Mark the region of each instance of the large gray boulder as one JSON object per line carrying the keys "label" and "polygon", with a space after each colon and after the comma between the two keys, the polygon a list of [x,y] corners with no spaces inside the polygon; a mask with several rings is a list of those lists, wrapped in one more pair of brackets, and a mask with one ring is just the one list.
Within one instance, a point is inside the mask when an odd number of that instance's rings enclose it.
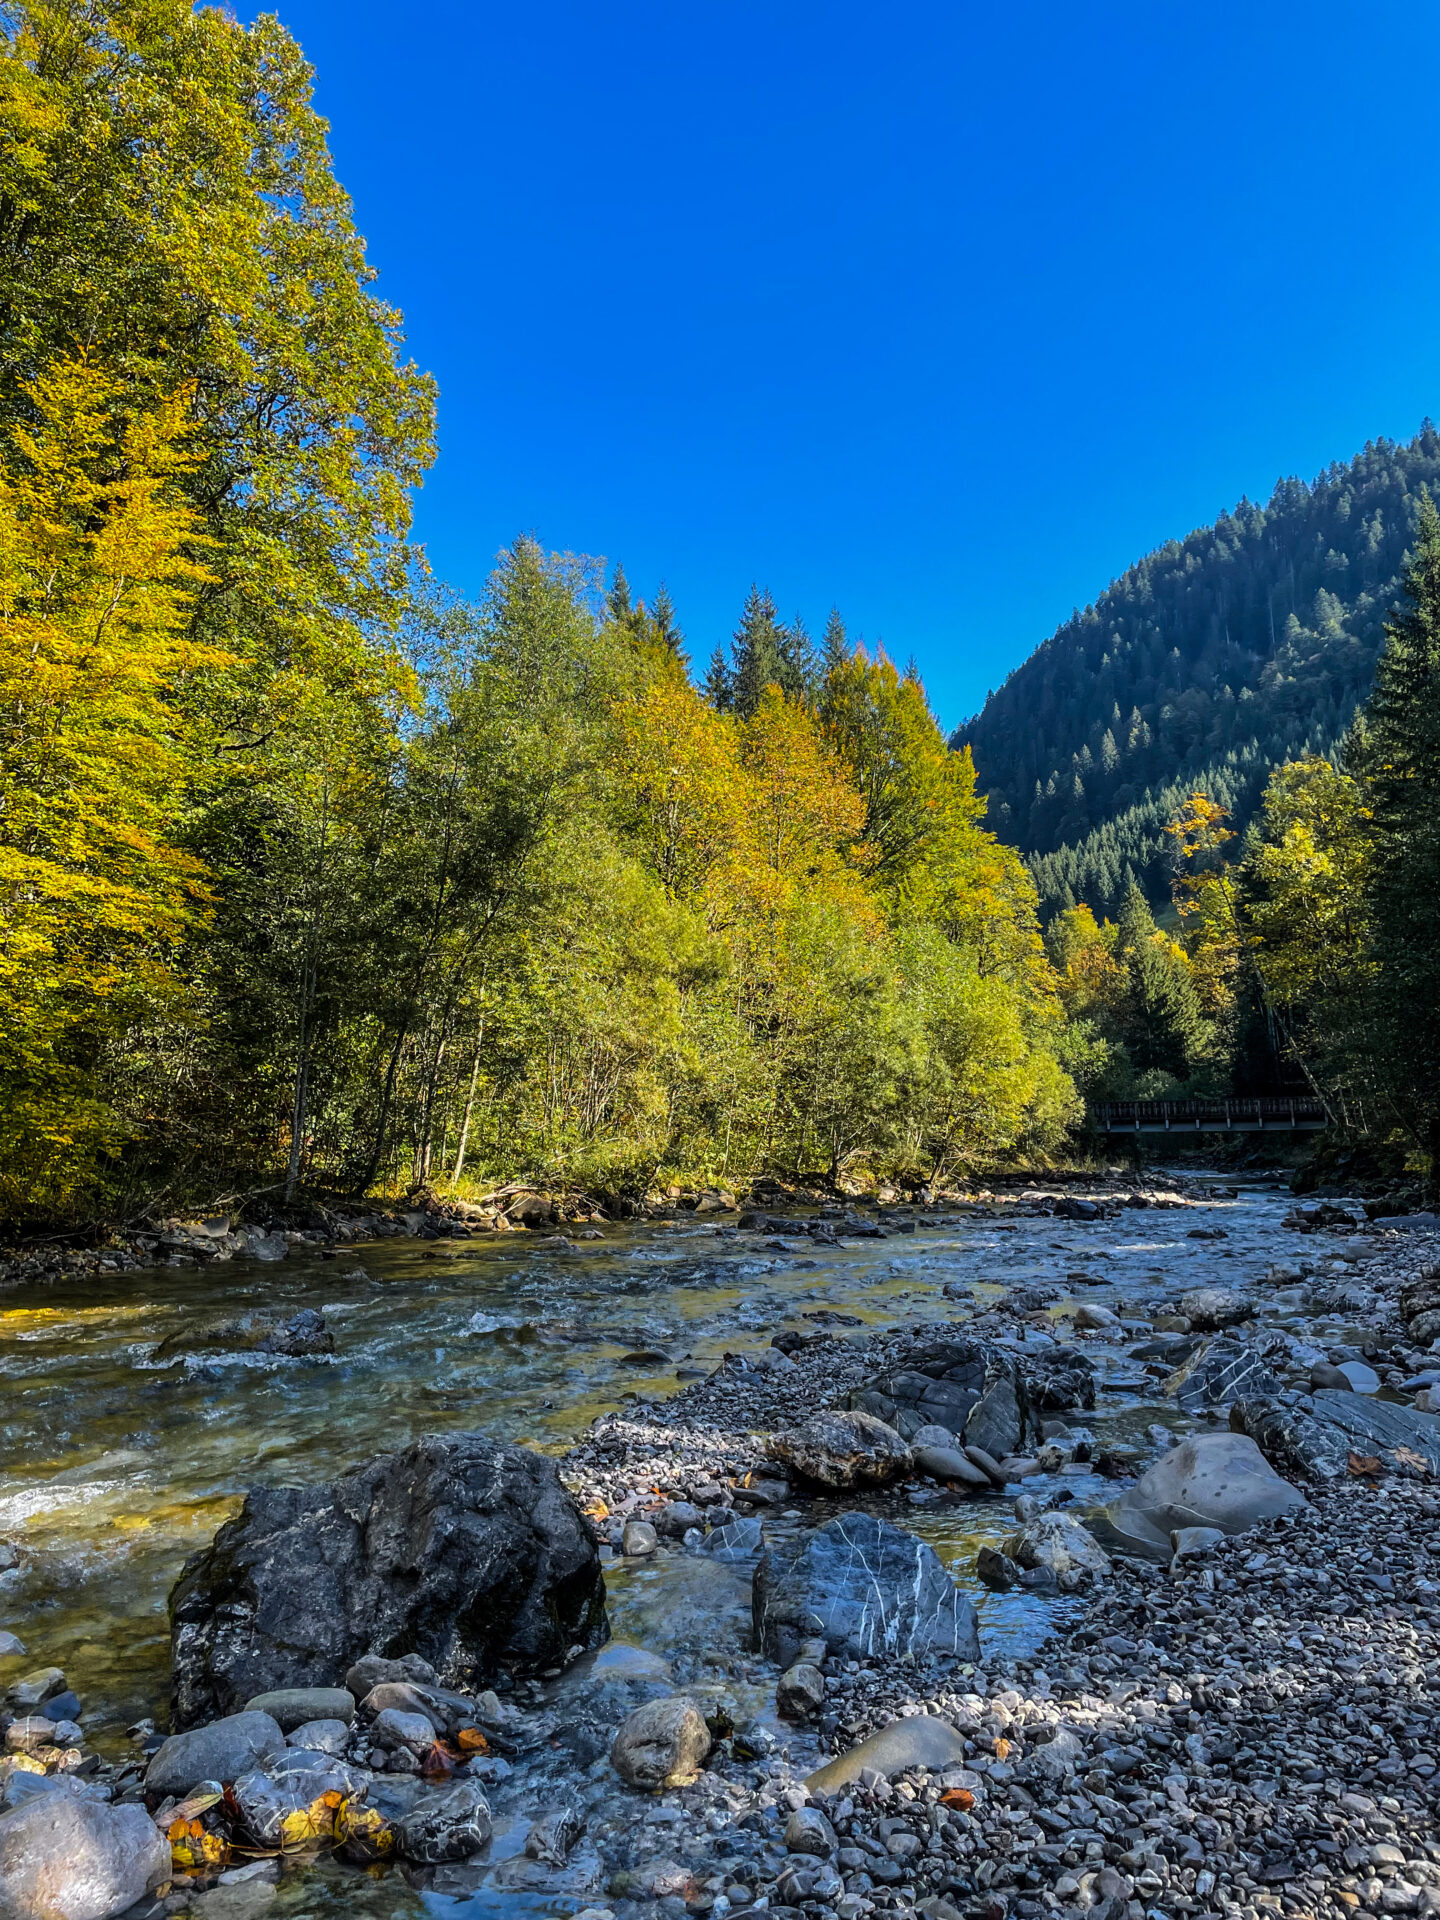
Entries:
{"label": "large gray boulder", "polygon": [[170,1846],[142,1806],[107,1804],[67,1792],[41,1794],[0,1817],[0,1915],[5,1920],[111,1920],[171,1878]]}
{"label": "large gray boulder", "polygon": [[1134,1485],[1106,1510],[1106,1518],[1123,1540],[1148,1552],[1169,1554],[1171,1532],[1190,1527],[1215,1527],[1229,1535],[1241,1533],[1260,1522],[1305,1507],[1304,1496],[1275,1472],[1252,1439],[1232,1431],[1195,1435],[1160,1457]]}
{"label": "large gray boulder", "polygon": [[1342,1479],[1350,1472],[1350,1457],[1379,1461],[1383,1469],[1403,1476],[1423,1478],[1440,1476],[1440,1422],[1432,1415],[1404,1405],[1346,1391],[1316,1391],[1307,1404],[1287,1405],[1272,1397],[1246,1398],[1230,1408],[1231,1427],[1249,1436],[1276,1466],[1321,1482]]}
{"label": "large gray boulder", "polygon": [[279,1723],[267,1711],[255,1710],[231,1715],[190,1731],[172,1735],[155,1752],[146,1774],[146,1790],[152,1794],[184,1796],[203,1781],[230,1782],[285,1755],[287,1743]]}
{"label": "large gray boulder", "polygon": [[339,1687],[361,1656],[417,1654],[453,1686],[484,1684],[501,1669],[523,1675],[560,1663],[571,1646],[596,1647],[608,1636],[598,1550],[589,1529],[560,1482],[554,1462],[523,1447],[498,1445],[476,1434],[425,1438],[324,1486],[251,1490],[240,1514],[220,1529],[210,1547],[188,1561],[170,1597],[174,1724],[191,1727],[274,1688]]}
{"label": "large gray boulder", "polygon": [[954,1583],[931,1547],[876,1516],[852,1511],[809,1533],[771,1548],[760,1560],[752,1584],[752,1614],[756,1646],[786,1669],[796,1663],[807,1641],[822,1637],[832,1653],[856,1659],[884,1653],[905,1656],[946,1655],[971,1662],[980,1658],[975,1610],[968,1596]]}
{"label": "large gray boulder", "polygon": [[999,1458],[1040,1442],[1043,1422],[1057,1414],[1096,1405],[1093,1363],[1076,1349],[1059,1347],[1023,1356],[995,1343],[973,1338],[940,1340],[912,1355],[905,1367],[879,1376],[849,1394],[848,1404],[886,1421],[908,1439],[927,1426],[937,1426]]}
{"label": "large gray boulder", "polygon": [[769,1445],[771,1453],[805,1479],[832,1490],[847,1491],[863,1486],[882,1484],[910,1470],[913,1456],[899,1433],[879,1419],[863,1411],[821,1411],[798,1427],[776,1434]]}

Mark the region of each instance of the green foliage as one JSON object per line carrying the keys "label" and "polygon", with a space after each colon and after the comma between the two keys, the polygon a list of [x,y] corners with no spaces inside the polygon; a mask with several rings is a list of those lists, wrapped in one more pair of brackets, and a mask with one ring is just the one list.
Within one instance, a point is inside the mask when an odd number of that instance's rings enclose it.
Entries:
{"label": "green foliage", "polygon": [[201,619],[254,659],[254,675],[227,681],[226,704],[262,699],[276,669],[343,673],[357,624],[394,618],[404,598],[409,492],[432,455],[433,384],[398,361],[399,318],[369,292],[374,277],[325,148],[325,127],[310,103],[311,74],[294,42],[269,14],[248,28],[215,9],[193,10],[186,0],[32,0],[0,9],[0,282],[0,431],[30,416],[24,383],[80,342],[118,387],[120,408],[142,415],[183,386],[193,390],[195,468],[187,490],[216,546]]}
{"label": "green foliage", "polygon": [[184,398],[118,431],[111,420],[112,385],[83,362],[61,361],[24,389],[33,425],[12,427],[9,458],[0,474],[0,1204],[64,1206],[92,1178],[97,1160],[120,1144],[127,1130],[106,1081],[105,1059],[149,1006],[178,1000],[177,953],[210,901],[208,874],[182,843],[186,795],[203,742],[178,697],[189,677],[227,662],[193,638],[187,617],[208,576],[195,557],[196,517],[178,496],[187,468]]}
{"label": "green foliage", "polygon": [[1242,834],[1274,765],[1335,750],[1372,681],[1387,611],[1397,595],[1424,488],[1440,482],[1440,437],[1428,423],[1407,445],[1378,439],[1348,464],[1332,466],[1312,484],[1283,480],[1264,508],[1245,501],[1210,526],[1152,552],[1056,631],[953,737],[970,742],[990,805],[990,825],[1031,859],[1047,914],[1087,899],[1097,910],[1115,913],[1132,878],[1157,903],[1167,892],[1166,824],[1198,788],[1227,811]]}
{"label": "green foliage", "polygon": [[1299,1083],[1324,1099],[1336,1124],[1381,1141],[1400,1139],[1434,1179],[1440,1169],[1440,518],[1425,493],[1403,582],[1404,602],[1388,618],[1373,691],[1346,741],[1343,766],[1314,755],[1274,769],[1237,865],[1226,854],[1233,837],[1222,810],[1203,794],[1193,794],[1169,827],[1179,943],[1159,931],[1138,885],[1128,889],[1116,927],[1098,924],[1088,907],[1063,910],[1049,928],[1048,945],[1070,1022],[1059,1053],[1088,1091],[1099,1094],[1215,1089],[1272,1091]]}
{"label": "green foliage", "polygon": [[802,621],[783,625],[770,591],[752,585],[728,657],[720,647],[713,656],[706,684],[707,695],[715,705],[748,718],[755,711],[765,687],[774,684],[793,699],[808,700],[814,696],[818,678],[818,660]]}
{"label": "green foliage", "polygon": [[1369,1002],[1388,1096],[1434,1165],[1440,1166],[1440,519],[1427,493],[1421,504],[1415,551],[1405,578],[1406,603],[1389,619],[1374,690],[1348,752],[1367,804],[1369,852],[1365,893],[1368,916]]}
{"label": "green foliage", "polygon": [[13,1213],[262,1191],[454,1188],[520,1172],[635,1187],[664,1173],[740,1181],[760,1170],[930,1173],[1055,1146],[1079,1109],[1059,1056],[1062,1020],[1024,863],[984,829],[969,754],[948,752],[916,674],[859,654],[832,612],[820,648],[757,587],[701,691],[691,684],[677,614],[663,583],[647,605],[619,570],[517,540],[476,608],[437,592],[407,541],[410,492],[432,454],[433,387],[402,359],[399,317],[378,302],[297,47],[269,15],[251,25],[177,0],[0,0],[0,623],[0,1204]]}

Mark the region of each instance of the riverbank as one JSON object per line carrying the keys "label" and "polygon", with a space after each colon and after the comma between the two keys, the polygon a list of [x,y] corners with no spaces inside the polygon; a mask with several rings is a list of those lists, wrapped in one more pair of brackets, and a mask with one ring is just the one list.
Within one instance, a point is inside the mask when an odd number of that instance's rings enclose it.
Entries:
{"label": "riverbank", "polygon": [[[338,1409],[365,1408],[368,1381],[393,1381],[401,1338],[434,1361],[468,1313],[469,1340],[518,1373],[500,1421],[516,1437],[580,1356],[610,1288],[628,1319],[611,1326],[606,1398],[557,1458],[604,1560],[613,1643],[473,1707],[493,1752],[459,1771],[483,1786],[494,1837],[477,1857],[429,1868],[404,1858],[379,1881],[316,1851],[182,1875],[141,1913],[247,1914],[283,1892],[287,1915],[418,1915],[435,1894],[645,1920],[761,1909],[783,1920],[861,1920],[871,1912],[1036,1920],[1056,1912],[1385,1915],[1440,1907],[1425,1831],[1436,1812],[1427,1744],[1439,1676],[1431,1476],[1388,1453],[1327,1484],[1296,1475],[1309,1507],[1175,1564],[1116,1553],[1107,1569],[986,1589],[980,1564],[1038,1517],[1099,1513],[1187,1435],[1222,1437],[1236,1418],[1222,1400],[1194,1411],[1176,1397],[1177,1355],[1232,1342],[1256,1353],[1286,1408],[1310,1401],[1311,1369],[1350,1367],[1372,1390],[1352,1402],[1402,1409],[1428,1395],[1414,1286],[1440,1254],[1433,1229],[1362,1227],[1360,1209],[1300,1210],[1205,1179],[1027,1190],[932,1205],[829,1206],[698,1217],[688,1207],[642,1228],[514,1234],[441,1243],[391,1236],[358,1293],[303,1245],[280,1270],[243,1259],[212,1272],[263,1299],[311,1277],[339,1335],[334,1355],[241,1364],[189,1334],[189,1352],[135,1340],[173,1322],[125,1323],[129,1373],[103,1384],[133,1423],[147,1393],[178,1410],[187,1462],[225,1401],[263,1443],[304,1415],[322,1445]],[[810,1678],[751,1640],[752,1584],[762,1552],[783,1558],[854,1510],[939,1559],[978,1611],[978,1658],[812,1649]],[[979,1385],[1031,1387],[1058,1368],[1073,1405],[1051,1417],[1037,1401],[1011,1454],[964,1488],[919,1450],[881,1484],[827,1491],[794,1470],[782,1438],[821,1410],[881,1404],[912,1432],[915,1366],[932,1366],[937,1344],[986,1354]],[[677,1697],[697,1703],[710,1751],[694,1780],[636,1799],[611,1748],[637,1709]],[[919,1771],[888,1761],[832,1790],[808,1785],[819,1768],[895,1722],[945,1729],[946,1758]],[[5,1614],[36,1660],[71,1667],[54,1629],[63,1568],[36,1585],[49,1549],[38,1539],[33,1573],[0,1574]],[[144,1760],[86,1710],[74,1737],[89,1791],[141,1805]],[[417,1379],[407,1429],[464,1431],[487,1376],[482,1356],[468,1401],[451,1375]],[[340,1757],[377,1806],[394,1793],[385,1747],[361,1713]],[[507,1282],[510,1313],[475,1312],[476,1263]],[[563,1847],[528,1837],[562,1802],[580,1826]],[[74,1485],[92,1525],[104,1462]],[[1233,1321],[1221,1335],[1197,1334],[1187,1313]],[[326,1477],[300,1453],[281,1482]],[[173,1275],[179,1319],[192,1275]]]}
{"label": "riverbank", "polygon": [[274,1263],[299,1253],[331,1258],[344,1249],[391,1238],[464,1240],[473,1236],[514,1232],[563,1234],[631,1221],[718,1217],[756,1208],[827,1208],[898,1209],[902,1215],[915,1209],[1059,1199],[1078,1182],[1103,1195],[1174,1190],[1171,1176],[1111,1170],[994,1174],[987,1180],[906,1192],[891,1186],[828,1190],[761,1178],[738,1195],[726,1189],[673,1187],[634,1198],[510,1182],[477,1200],[431,1195],[395,1203],[355,1204],[314,1201],[286,1208],[262,1200],[211,1213],[159,1215],[119,1226],[99,1222],[16,1239],[0,1249],[0,1289],[167,1266],[192,1269],[246,1257]]}
{"label": "riverbank", "polygon": [[[1421,1462],[1404,1478],[1352,1457],[1353,1472],[1336,1484],[1305,1484],[1305,1509],[1165,1566],[1117,1556],[1105,1577],[1087,1584],[1063,1628],[1027,1658],[986,1658],[983,1667],[826,1659],[824,1743],[837,1754],[900,1720],[938,1718],[964,1741],[951,1766],[868,1773],[830,1792],[776,1767],[754,1801],[769,1848],[755,1873],[707,1885],[722,1906],[765,1906],[773,1916],[921,1909],[935,1920],[959,1912],[1036,1920],[1057,1912],[1241,1915],[1332,1913],[1339,1920],[1440,1911],[1440,1782],[1431,1734],[1440,1694],[1440,1501]],[[609,1497],[614,1514],[646,1510],[640,1489],[711,1498],[723,1473],[752,1480],[767,1471],[763,1436],[902,1364],[921,1341],[909,1335],[795,1354],[788,1370],[727,1370],[635,1421],[605,1420],[570,1457],[571,1471],[586,1498]],[[1348,1240],[1341,1260],[1322,1239],[1309,1265],[1315,1311],[1361,1320],[1372,1341],[1404,1342],[1400,1293],[1440,1252],[1435,1234],[1424,1232]],[[796,1827],[800,1807],[822,1816]]]}
{"label": "riverbank", "polygon": [[1431,1734],[1440,1694],[1440,1551],[1434,1539],[1440,1504],[1425,1487],[1352,1485],[1315,1492],[1301,1518],[1257,1529],[1172,1569],[1120,1562],[1034,1660],[996,1663],[968,1678],[872,1668],[827,1678],[845,1689],[847,1742],[908,1715],[935,1715],[962,1734],[966,1754],[940,1776],[918,1768],[825,1794],[793,1781],[781,1789],[769,1828],[782,1851],[786,1808],[799,1801],[824,1813],[837,1842],[821,1859],[792,1856],[749,1889],[776,1913],[813,1910],[827,1864],[845,1885],[819,1902],[842,1914],[919,1908],[943,1920],[947,1906],[991,1917],[1078,1911],[1239,1915],[1332,1913],[1337,1920],[1440,1911],[1440,1788]]}

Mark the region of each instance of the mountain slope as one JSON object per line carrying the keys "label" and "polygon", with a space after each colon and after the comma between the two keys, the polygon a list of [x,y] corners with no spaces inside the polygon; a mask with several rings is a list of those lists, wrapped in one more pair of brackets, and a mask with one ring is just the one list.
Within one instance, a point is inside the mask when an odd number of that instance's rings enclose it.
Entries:
{"label": "mountain slope", "polygon": [[953,736],[953,745],[969,741],[991,806],[988,824],[1028,855],[1049,909],[1080,901],[1113,912],[1132,872],[1155,899],[1166,890],[1163,825],[1185,793],[1204,787],[1245,825],[1272,765],[1305,752],[1326,751],[1338,740],[1370,684],[1385,616],[1395,601],[1421,487],[1440,495],[1440,436],[1428,421],[1410,443],[1375,440],[1349,463],[1331,466],[1312,483],[1284,479],[1264,508],[1244,500],[1213,524],[1146,556],[1039,647]]}

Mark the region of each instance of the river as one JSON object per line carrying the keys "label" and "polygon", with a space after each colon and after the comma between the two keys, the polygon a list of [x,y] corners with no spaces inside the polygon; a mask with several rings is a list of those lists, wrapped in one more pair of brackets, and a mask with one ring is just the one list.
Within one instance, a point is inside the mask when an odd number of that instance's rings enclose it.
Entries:
{"label": "river", "polygon": [[[83,1700],[91,1743],[113,1751],[131,1721],[164,1714],[168,1682],[167,1590],[187,1555],[206,1543],[251,1483],[316,1481],[428,1430],[475,1429],[557,1452],[622,1395],[668,1393],[728,1351],[760,1346],[822,1307],[853,1316],[858,1330],[959,1319],[1010,1289],[1060,1286],[1056,1317],[1082,1297],[1124,1309],[1198,1285],[1255,1282],[1274,1261],[1296,1258],[1297,1240],[1279,1225],[1290,1198],[1270,1184],[1180,1210],[1150,1208],[1091,1223],[1019,1213],[918,1215],[914,1232],[789,1254],[706,1216],[616,1228],[567,1254],[517,1234],[436,1245],[401,1239],[341,1250],[335,1260],[300,1251],[279,1266],[238,1259],[195,1271],[164,1268],[52,1288],[0,1308],[0,1540],[13,1564],[0,1574],[0,1624],[21,1634],[28,1665],[60,1665]],[[1009,1502],[944,1498],[913,1504],[906,1517],[975,1592],[987,1645],[1030,1643],[1048,1630],[1056,1603],[1030,1595],[992,1596],[966,1576],[977,1549],[1006,1529]],[[615,1636],[664,1656],[706,1602],[683,1555],[609,1574]],[[205,1329],[245,1311],[318,1307],[337,1339],[333,1359],[205,1352]],[[1153,1421],[1190,1426],[1115,1345],[1093,1345],[1104,1386],[1090,1427],[1100,1441],[1136,1440]],[[716,1632],[740,1633],[740,1576],[713,1590]],[[1113,1496],[1114,1485],[1069,1469],[1077,1512]],[[1225,1227],[1225,1240],[1190,1238],[1196,1225]],[[1101,1283],[1070,1287],[1066,1276],[1082,1270]],[[671,1358],[636,1362],[625,1356],[660,1349]]]}

